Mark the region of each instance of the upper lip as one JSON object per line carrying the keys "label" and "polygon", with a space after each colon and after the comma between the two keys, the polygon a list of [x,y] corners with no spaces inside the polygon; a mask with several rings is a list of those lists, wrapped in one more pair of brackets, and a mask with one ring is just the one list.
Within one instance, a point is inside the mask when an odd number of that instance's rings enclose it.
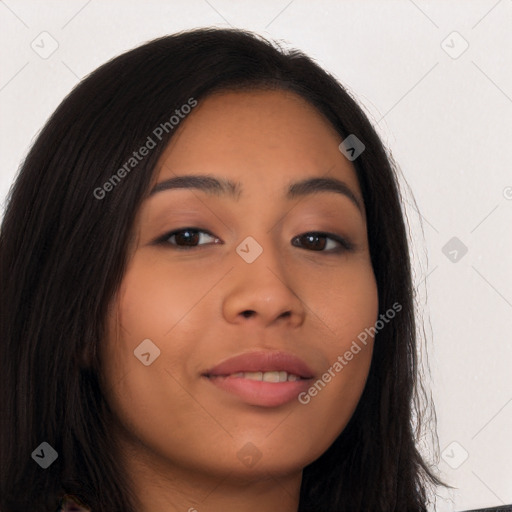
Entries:
{"label": "upper lip", "polygon": [[314,376],[314,373],[304,361],[298,357],[289,353],[278,351],[271,352],[266,351],[244,353],[225,360],[208,370],[203,375],[208,377],[213,376],[227,376],[235,373],[244,372],[252,372],[283,371],[304,378],[310,378]]}

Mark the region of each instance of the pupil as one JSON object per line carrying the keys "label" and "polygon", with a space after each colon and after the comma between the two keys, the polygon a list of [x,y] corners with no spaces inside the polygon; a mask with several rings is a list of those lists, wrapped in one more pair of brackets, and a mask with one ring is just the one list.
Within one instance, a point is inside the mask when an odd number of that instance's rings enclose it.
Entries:
{"label": "pupil", "polygon": [[[194,240],[197,242],[196,238],[198,237],[198,234],[187,230],[188,231],[183,231],[182,234],[178,234],[176,238],[180,238],[184,239],[185,244],[188,245],[194,245]],[[191,237],[196,237],[193,239],[189,238]]]}
{"label": "pupil", "polygon": [[[317,235],[306,235],[307,244],[308,243],[315,245],[315,239],[317,242],[320,237]],[[323,244],[321,248],[320,246],[320,249],[323,249]],[[317,246],[318,248],[318,243]]]}

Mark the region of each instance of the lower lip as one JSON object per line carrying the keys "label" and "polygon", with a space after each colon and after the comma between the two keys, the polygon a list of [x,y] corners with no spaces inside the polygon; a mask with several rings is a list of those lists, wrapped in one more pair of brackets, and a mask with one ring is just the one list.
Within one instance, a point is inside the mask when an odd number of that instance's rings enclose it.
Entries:
{"label": "lower lip", "polygon": [[290,402],[297,399],[298,395],[309,387],[311,379],[303,379],[296,381],[289,381],[276,383],[253,380],[240,377],[230,377],[221,376],[217,377],[204,377],[210,382],[221,389],[239,396],[248,404],[267,407],[276,407]]}

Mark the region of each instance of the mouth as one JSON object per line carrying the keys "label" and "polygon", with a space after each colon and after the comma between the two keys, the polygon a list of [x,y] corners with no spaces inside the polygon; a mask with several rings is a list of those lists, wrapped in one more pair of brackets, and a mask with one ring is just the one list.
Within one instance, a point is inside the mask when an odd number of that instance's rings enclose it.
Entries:
{"label": "mouth", "polygon": [[292,382],[305,379],[305,378],[283,370],[277,371],[239,372],[228,375],[205,375],[206,377],[211,378],[225,377],[228,378],[242,378],[257,381],[273,383]]}
{"label": "mouth", "polygon": [[293,401],[300,393],[308,388],[313,377],[314,373],[305,362],[292,354],[281,352],[250,352],[231,358],[204,372],[202,377],[222,391],[235,395],[245,403],[265,407],[277,407]]}

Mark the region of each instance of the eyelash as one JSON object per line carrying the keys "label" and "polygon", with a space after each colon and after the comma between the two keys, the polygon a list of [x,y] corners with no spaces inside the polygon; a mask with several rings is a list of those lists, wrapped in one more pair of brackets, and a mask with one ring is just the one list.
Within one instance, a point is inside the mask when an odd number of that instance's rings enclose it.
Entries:
{"label": "eyelash", "polygon": [[[295,237],[292,242],[307,235],[313,235],[322,238],[329,238],[339,244],[338,248],[327,250],[320,250],[318,251],[312,250],[312,252],[323,252],[329,254],[336,254],[354,250],[353,244],[347,240],[337,235],[330,233],[316,231],[312,231],[301,234]],[[177,234],[186,232],[203,233],[216,239],[214,235],[208,231],[199,228],[191,227],[184,228],[178,229],[170,232],[155,241],[156,245],[160,245],[164,246],[167,245],[178,251],[189,251],[201,247],[201,245],[193,246],[178,246],[169,242],[169,239]],[[203,245],[215,245],[215,241],[214,243],[202,244]]]}

